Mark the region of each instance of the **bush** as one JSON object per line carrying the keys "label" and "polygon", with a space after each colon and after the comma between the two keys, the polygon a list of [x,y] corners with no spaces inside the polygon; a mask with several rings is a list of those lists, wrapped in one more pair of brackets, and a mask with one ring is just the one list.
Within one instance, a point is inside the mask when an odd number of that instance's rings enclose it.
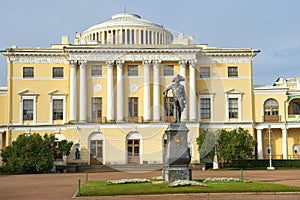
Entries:
{"label": "bush", "polygon": [[70,149],[73,143],[71,142],[63,142],[64,147],[56,148],[55,143],[55,139],[54,135],[47,135],[42,136],[36,133],[28,136],[24,134],[20,135],[17,140],[12,142],[12,144],[4,149],[1,154],[3,163],[3,171],[10,173],[42,173],[49,172],[52,168],[55,157],[58,153],[62,155],[67,155],[70,153]]}

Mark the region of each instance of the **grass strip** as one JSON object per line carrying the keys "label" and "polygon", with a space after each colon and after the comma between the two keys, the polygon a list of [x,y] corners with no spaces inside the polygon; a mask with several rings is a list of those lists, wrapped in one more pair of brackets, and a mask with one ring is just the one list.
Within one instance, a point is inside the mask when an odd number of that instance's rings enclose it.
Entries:
{"label": "grass strip", "polygon": [[106,184],[106,181],[90,181],[83,184],[81,188],[81,196],[104,196],[127,195],[135,195],[158,194],[165,194],[188,193],[231,193],[254,192],[300,192],[300,187],[290,186],[284,185],[265,182],[254,181],[246,182],[209,182],[205,183],[210,187],[193,186],[171,187],[165,183],[158,184],[146,183],[138,183],[122,184],[112,185]]}

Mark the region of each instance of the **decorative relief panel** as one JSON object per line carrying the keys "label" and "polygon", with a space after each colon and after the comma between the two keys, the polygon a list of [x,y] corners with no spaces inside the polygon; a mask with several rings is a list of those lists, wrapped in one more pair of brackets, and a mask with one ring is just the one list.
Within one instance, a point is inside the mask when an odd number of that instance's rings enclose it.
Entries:
{"label": "decorative relief panel", "polygon": [[96,54],[92,53],[90,54],[70,54],[70,60],[82,60],[95,61],[116,60],[140,61],[145,60],[168,60],[172,61],[185,60],[192,60],[196,59],[196,54],[176,53],[100,53]]}
{"label": "decorative relief panel", "polygon": [[28,56],[23,55],[17,56],[11,56],[10,59],[13,63],[22,64],[68,64],[68,60],[65,58],[61,56],[32,56],[28,55]]}
{"label": "decorative relief panel", "polygon": [[234,64],[239,64],[250,63],[252,59],[251,56],[229,56],[231,55],[225,56],[212,56],[206,55],[208,56],[201,56],[197,58],[199,64]]}

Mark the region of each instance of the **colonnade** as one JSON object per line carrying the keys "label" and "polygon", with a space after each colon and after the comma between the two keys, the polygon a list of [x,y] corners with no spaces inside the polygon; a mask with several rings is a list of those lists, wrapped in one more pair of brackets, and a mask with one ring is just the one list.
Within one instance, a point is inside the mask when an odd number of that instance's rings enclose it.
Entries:
{"label": "colonnade", "polygon": [[121,28],[119,29],[105,30],[97,32],[89,33],[83,37],[86,42],[94,41],[98,41],[102,44],[157,44],[167,44],[171,43],[172,39],[173,39],[171,35],[166,32],[162,31],[138,29],[125,29]]}
{"label": "colonnade", "polygon": [[[161,121],[161,108],[164,103],[159,100],[161,99],[160,82],[160,70],[159,70],[161,61],[157,60],[151,61],[146,59],[143,63],[144,74],[143,77],[144,83],[143,88],[144,92],[143,99],[144,110],[143,117],[143,121],[147,122],[152,121]],[[116,121],[120,122],[125,120],[124,109],[124,83],[123,70],[124,60],[118,60],[116,61],[106,61],[107,69],[107,95],[106,100],[107,110],[106,117],[107,121]],[[87,61],[70,61],[70,99],[69,122],[77,122],[77,104],[76,99],[77,95],[76,80],[76,67],[79,66],[80,79],[79,80],[79,122],[83,123],[87,122],[87,113],[86,109],[87,107],[86,78],[86,73]],[[190,75],[189,80],[189,93],[187,94],[188,104],[181,116],[182,121],[197,121],[197,109],[196,86],[195,63],[194,61],[179,61],[180,69],[180,75],[186,78],[186,67],[189,66],[189,71]],[[151,86],[150,88],[151,82],[150,71],[153,67],[153,107],[152,105],[153,112],[153,116],[151,120]],[[113,70],[115,65],[117,69],[117,76],[116,91],[114,91]],[[115,93],[116,95],[117,114],[115,118],[114,100],[115,102]],[[181,83],[186,88],[186,81]],[[189,109],[189,120],[187,115]]]}
{"label": "colonnade", "polygon": [[[263,128],[256,128],[257,136],[257,153],[258,159],[264,159],[263,154],[264,150],[263,149]],[[288,159],[288,135],[286,126],[281,128],[282,132],[282,159]],[[268,131],[272,131],[267,129],[267,133],[268,135]],[[264,158],[267,159],[269,158]]]}

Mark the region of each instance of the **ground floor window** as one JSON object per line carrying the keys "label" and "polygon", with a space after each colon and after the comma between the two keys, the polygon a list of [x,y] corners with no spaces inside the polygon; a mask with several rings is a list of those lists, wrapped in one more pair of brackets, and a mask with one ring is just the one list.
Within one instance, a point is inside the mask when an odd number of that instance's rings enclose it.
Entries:
{"label": "ground floor window", "polygon": [[129,164],[134,163],[138,163],[136,164],[140,163],[140,140],[136,139],[129,139],[127,142],[127,148],[128,162]]}

